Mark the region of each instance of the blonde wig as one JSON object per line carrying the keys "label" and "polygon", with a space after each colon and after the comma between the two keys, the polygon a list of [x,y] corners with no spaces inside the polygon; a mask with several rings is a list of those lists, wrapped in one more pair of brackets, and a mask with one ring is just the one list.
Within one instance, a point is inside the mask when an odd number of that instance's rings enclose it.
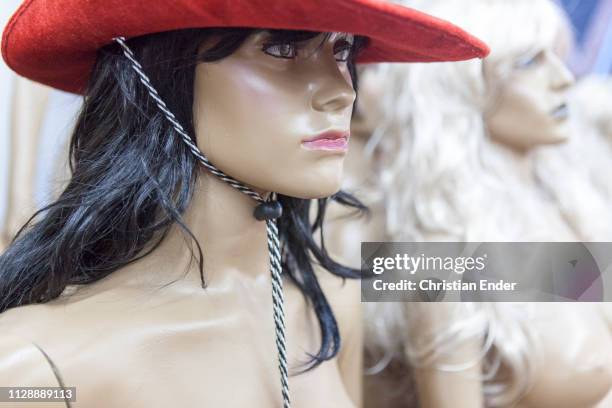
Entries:
{"label": "blonde wig", "polygon": [[583,78],[578,82],[572,91],[570,100],[572,109],[581,120],[584,125],[590,127],[612,146],[612,77],[600,75],[591,75]]}
{"label": "blonde wig", "polygon": [[[569,48],[572,42],[569,24],[561,10],[550,0],[424,0],[407,2],[434,15],[449,19],[486,41],[493,51],[486,63],[477,60],[457,63],[412,64],[408,67],[389,64],[375,68],[376,74],[388,81],[380,97],[384,115],[371,140],[384,164],[379,183],[385,197],[386,211],[386,229],[391,240],[498,241],[551,241],[559,239],[559,230],[571,237],[569,229],[561,217],[541,215],[550,211],[541,202],[548,200],[547,192],[537,188],[537,181],[524,182],[512,151],[489,140],[485,117],[494,106],[500,85],[510,79],[516,60],[548,47]],[[534,309],[529,304],[440,304],[397,303],[393,304],[368,304],[366,340],[370,353],[385,356],[383,363],[393,358],[402,358],[413,367],[432,365],[441,370],[460,371],[474,364],[482,364],[484,397],[487,406],[508,406],[518,400],[530,387],[538,345],[528,326]],[[458,366],[443,366],[438,363],[462,342],[471,338],[483,339],[482,354],[477,361],[468,361]],[[434,318],[442,310],[452,318],[442,330],[423,332],[422,320]]]}

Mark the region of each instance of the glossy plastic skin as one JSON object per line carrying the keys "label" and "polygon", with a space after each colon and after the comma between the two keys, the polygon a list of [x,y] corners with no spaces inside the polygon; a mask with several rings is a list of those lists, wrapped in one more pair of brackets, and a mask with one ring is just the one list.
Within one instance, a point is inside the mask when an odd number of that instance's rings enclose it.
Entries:
{"label": "glossy plastic skin", "polygon": [[[184,221],[200,242],[204,251],[206,288],[202,290],[199,272],[183,235],[173,226],[166,241],[151,254],[72,294],[45,304],[13,308],[0,315],[0,332],[21,340],[0,347],[0,383],[27,386],[55,385],[43,358],[38,365],[31,362],[37,355],[21,351],[36,342],[56,364],[66,385],[77,387],[77,407],[266,407],[282,407],[277,365],[265,224],[253,218],[254,201],[204,172]],[[194,109],[199,146],[219,168],[264,193],[271,191],[308,198],[331,195],[339,189],[344,153],[307,150],[301,146],[301,140],[331,129],[348,130],[355,96],[346,64],[334,56],[334,45],[340,37],[335,35],[322,42],[322,36],[309,41],[294,59],[280,58],[261,51],[263,38],[257,34],[246,41],[237,52],[218,62],[196,66]],[[338,321],[343,344],[339,356],[304,374],[289,377],[293,407],[360,407],[361,335],[358,282],[343,282],[325,271],[319,271],[320,282]],[[306,353],[318,351],[320,331],[313,311],[295,285],[285,281],[285,290],[289,369],[308,361]],[[0,407],[24,407],[19,404],[0,403]],[[40,407],[65,405],[39,403]]]}
{"label": "glossy plastic skin", "polygon": [[[322,38],[313,39],[296,58],[275,58],[261,52],[266,38],[264,34],[256,34],[237,52],[219,63],[201,64],[196,73],[197,78],[194,110],[199,141],[202,151],[223,171],[228,170],[236,178],[260,191],[273,191],[300,198],[316,198],[328,196],[336,192],[341,184],[343,172],[344,153],[308,150],[301,145],[302,140],[330,131],[348,132],[353,105],[356,95],[350,84],[350,77],[346,63],[336,61],[330,48],[338,41],[346,41],[337,34],[329,39],[326,54],[317,49]],[[210,98],[208,94],[223,95],[223,98]]]}

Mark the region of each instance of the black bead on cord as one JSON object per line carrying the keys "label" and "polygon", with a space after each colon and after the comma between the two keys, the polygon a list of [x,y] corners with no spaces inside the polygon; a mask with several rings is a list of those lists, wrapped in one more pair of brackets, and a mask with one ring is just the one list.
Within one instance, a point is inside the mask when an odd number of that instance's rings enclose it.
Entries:
{"label": "black bead on cord", "polygon": [[259,204],[255,209],[253,214],[256,219],[260,221],[265,221],[279,219],[282,215],[282,205],[276,200],[272,201],[267,201]]}

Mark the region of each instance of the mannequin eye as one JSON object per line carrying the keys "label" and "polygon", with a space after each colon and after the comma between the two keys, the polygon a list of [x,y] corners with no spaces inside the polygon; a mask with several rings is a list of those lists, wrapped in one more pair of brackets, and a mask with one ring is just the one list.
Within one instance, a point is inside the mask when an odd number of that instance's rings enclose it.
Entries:
{"label": "mannequin eye", "polygon": [[287,43],[279,43],[275,44],[263,44],[262,51],[267,54],[277,58],[291,59],[297,57],[297,47],[295,44]]}
{"label": "mannequin eye", "polygon": [[544,57],[544,51],[541,51],[534,54],[532,53],[518,59],[515,64],[515,67],[519,69],[527,69],[537,65]]}
{"label": "mannequin eye", "polygon": [[337,61],[344,62],[348,61],[353,47],[352,43],[344,39],[342,39],[334,44],[334,54]]}

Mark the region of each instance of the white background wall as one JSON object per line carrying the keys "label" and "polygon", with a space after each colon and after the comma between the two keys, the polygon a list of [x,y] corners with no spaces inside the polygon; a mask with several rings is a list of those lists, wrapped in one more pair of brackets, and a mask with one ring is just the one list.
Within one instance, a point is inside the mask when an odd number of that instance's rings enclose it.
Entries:
{"label": "white background wall", "polygon": [[[2,60],[0,63],[0,222],[4,220],[7,204],[6,200],[8,188],[9,135],[10,127],[10,102],[13,86],[12,76],[11,72]],[[16,0],[3,0],[2,8],[0,6],[0,26],[4,28],[9,18],[17,7],[20,2]]]}
{"label": "white background wall", "polygon": [[[49,201],[56,193],[65,177],[65,173],[58,173],[58,161],[66,162],[66,143],[81,103],[81,98],[72,94],[51,90],[42,119],[39,145],[35,153],[37,162],[35,176],[33,181],[34,189],[34,201],[36,206],[40,207]],[[12,160],[19,160],[19,157],[10,157],[11,133],[13,112],[12,101],[17,76],[7,66],[0,58],[0,231],[2,230],[6,215],[8,203],[9,179],[9,168]],[[0,26],[3,30],[10,17],[23,0],[3,0],[0,9]]]}

